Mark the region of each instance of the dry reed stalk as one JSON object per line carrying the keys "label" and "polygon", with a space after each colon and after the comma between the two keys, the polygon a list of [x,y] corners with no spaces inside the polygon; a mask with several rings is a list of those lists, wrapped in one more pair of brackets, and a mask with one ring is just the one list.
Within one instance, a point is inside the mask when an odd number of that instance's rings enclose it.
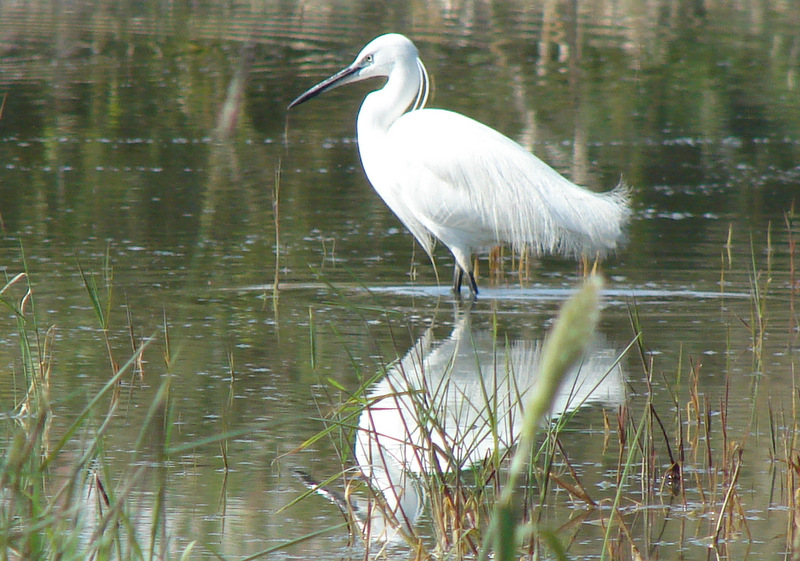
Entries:
{"label": "dry reed stalk", "polygon": [[[743,449],[739,444],[734,443],[731,452],[731,461],[734,467],[729,480],[723,501],[716,518],[716,524],[712,537],[715,548],[723,540],[727,541],[730,537],[734,529],[734,525],[733,512],[739,502],[737,497],[736,488],[738,481],[742,463]],[[739,512],[742,514],[742,521],[744,521],[743,513]]]}

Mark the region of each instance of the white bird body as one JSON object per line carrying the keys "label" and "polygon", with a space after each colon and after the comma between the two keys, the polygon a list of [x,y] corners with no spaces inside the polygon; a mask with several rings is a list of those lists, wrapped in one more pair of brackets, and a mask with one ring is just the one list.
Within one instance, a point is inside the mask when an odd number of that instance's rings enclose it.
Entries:
{"label": "white bird body", "polygon": [[431,257],[435,238],[439,240],[454,254],[457,264],[454,290],[460,289],[462,271],[469,275],[471,292],[478,293],[472,271],[471,257],[476,251],[499,244],[509,244],[516,249],[574,257],[601,257],[616,249],[624,236],[622,232],[630,213],[627,188],[623,185],[607,193],[594,193],[574,184],[508,137],[472,119],[447,110],[422,108],[427,97],[427,74],[413,43],[402,35],[390,34],[376,38],[363,49],[353,64],[308,91],[291,103],[290,108],[335,86],[372,77],[389,77],[384,87],[367,95],[358,114],[357,135],[361,161],[370,183]]}

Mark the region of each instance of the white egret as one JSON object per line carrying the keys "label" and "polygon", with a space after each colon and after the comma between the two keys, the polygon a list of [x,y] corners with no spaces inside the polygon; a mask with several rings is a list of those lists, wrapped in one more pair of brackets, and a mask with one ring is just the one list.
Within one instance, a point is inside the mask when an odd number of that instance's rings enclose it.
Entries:
{"label": "white egret", "polygon": [[439,109],[424,109],[428,94],[428,74],[413,43],[401,34],[385,34],[371,41],[350,65],[302,94],[289,105],[290,109],[326,91],[345,84],[378,77],[388,78],[384,86],[366,96],[357,117],[357,139],[363,168],[373,188],[410,231],[431,258],[435,238],[450,249],[456,261],[453,289],[458,294],[465,273],[473,296],[478,292],[471,258],[476,251],[505,243],[520,251],[531,250],[537,253],[551,253],[574,258],[599,258],[616,249],[623,238],[623,228],[630,215],[627,187],[622,183],[607,193],[595,193],[574,184],[511,139],[480,123],[458,113]]}

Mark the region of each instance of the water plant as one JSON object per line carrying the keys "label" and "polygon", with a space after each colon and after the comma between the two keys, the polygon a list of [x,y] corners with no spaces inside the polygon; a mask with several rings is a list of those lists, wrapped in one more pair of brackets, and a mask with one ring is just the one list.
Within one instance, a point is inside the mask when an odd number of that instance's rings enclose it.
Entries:
{"label": "water plant", "polygon": [[[493,331],[493,367],[479,366],[483,387],[470,402],[483,416],[455,426],[450,420],[460,408],[447,392],[469,395],[458,375],[465,371],[465,354],[480,366],[481,343],[455,318],[454,334],[439,344],[423,336],[410,351],[375,376],[370,376],[324,419],[327,428],[308,442],[332,437],[342,462],[342,469],[319,483],[302,474],[309,491],[300,501],[317,492],[336,499],[353,533],[364,545],[366,555],[391,557],[392,545],[403,541],[414,559],[518,558],[569,558],[572,545],[600,533],[598,555],[602,559],[658,559],[676,547],[685,552],[700,545],[720,559],[745,556],[754,538],[748,515],[748,489],[741,485],[744,471],[762,464],[763,438],[768,438],[769,466],[780,485],[775,504],[786,505],[786,551],[797,547],[797,493],[800,470],[797,451],[796,382],[792,382],[791,410],[775,407],[764,388],[771,387],[762,348],[772,333],[769,312],[776,286],[788,287],[786,306],[793,310],[798,287],[793,274],[795,249],[790,212],[787,219],[789,257],[787,278],[774,271],[772,233],[767,232],[765,265],[759,264],[759,241],[753,239],[749,269],[752,289],[749,299],[725,294],[727,284],[722,283],[721,311],[725,314],[723,389],[715,398],[708,390],[704,356],[681,352],[675,364],[660,364],[659,354],[651,349],[635,297],[628,301],[631,342],[622,352],[625,364],[638,364],[639,373],[630,373],[640,390],[604,412],[604,451],[617,461],[605,467],[609,485],[584,468],[571,464],[569,447],[570,415],[557,416],[543,425],[536,422],[545,404],[530,406],[523,385],[515,385],[516,393],[498,391],[498,372],[515,370],[520,364],[501,332]],[[590,284],[562,313],[574,321],[559,320],[548,337],[558,349],[580,349],[593,323],[591,296],[597,287]],[[731,424],[731,386],[742,383],[736,373],[741,364],[732,337],[751,341],[750,424]],[[526,421],[507,432],[498,402],[513,395],[523,406]],[[548,506],[571,504],[570,519],[553,524],[562,515],[552,514]],[[737,252],[724,249],[722,279],[732,276],[731,263]],[[482,429],[490,446],[480,450],[471,434]],[[788,331],[790,341],[797,341],[797,321],[793,312]],[[572,344],[566,344],[555,333],[573,333]],[[389,440],[382,447],[369,440],[377,434]],[[435,361],[431,355],[449,345],[444,357]],[[738,311],[749,304],[750,318]],[[570,315],[571,305],[583,311]],[[654,399],[661,391],[669,397]]]}
{"label": "water plant", "polygon": [[[99,286],[95,276],[80,269],[90,302],[98,320],[110,367],[108,379],[100,389],[89,396],[83,409],[74,419],[66,420],[55,412],[52,395],[56,339],[54,326],[42,327],[36,307],[36,288],[26,270],[8,279],[0,292],[0,302],[15,320],[19,346],[18,393],[14,395],[14,403],[2,418],[4,440],[3,455],[0,465],[0,537],[0,556],[4,559],[72,559],[79,560],[165,558],[170,546],[165,530],[167,524],[164,499],[166,483],[165,459],[171,436],[170,378],[165,376],[152,400],[136,441],[129,470],[124,473],[112,473],[106,458],[105,437],[112,424],[120,422],[123,380],[144,375],[143,353],[152,346],[153,336],[140,341],[132,337],[133,351],[123,360],[118,360],[110,340],[111,268],[106,268]],[[145,487],[156,499],[145,510],[131,497]],[[177,557],[188,558],[194,546],[191,542]]]}
{"label": "water plant", "polygon": [[[597,313],[596,284],[579,293],[572,321],[555,323],[546,345],[525,345],[509,338],[496,314],[477,317],[467,308],[457,309],[449,335],[440,338],[435,325],[423,331],[409,351],[398,342],[398,360],[366,375],[353,387],[325,376],[320,387],[319,416],[325,427],[297,449],[329,440],[338,456],[320,482],[297,470],[297,476],[308,488],[286,511],[320,493],[341,507],[345,521],[327,523],[305,535],[274,544],[243,559],[263,558],[301,541],[351,529],[354,556],[447,559],[575,558],[581,542],[598,543],[597,556],[608,560],[672,558],[676,549],[687,557],[743,558],[760,539],[751,511],[762,490],[752,488],[747,472],[764,469],[772,480],[767,515],[782,529],[769,537],[785,552],[798,551],[800,461],[794,350],[799,336],[794,301],[800,289],[794,271],[796,248],[793,215],[788,212],[783,246],[754,235],[746,274],[754,283],[748,299],[726,294],[722,301],[724,358],[716,360],[683,349],[673,362],[655,352],[639,302],[628,300],[629,344],[608,354],[608,346],[588,347],[573,366],[566,367],[586,343]],[[59,354],[65,346],[56,326],[43,324],[37,305],[40,289],[26,269],[8,277],[0,292],[0,303],[12,324],[15,353],[11,399],[1,420],[4,439],[0,469],[0,559],[173,559],[199,555],[221,557],[201,534],[175,537],[170,527],[170,461],[188,450],[204,446],[220,451],[220,479],[236,469],[234,439],[257,428],[235,423],[234,400],[239,384],[234,353],[228,353],[218,434],[183,443],[174,433],[174,373],[179,366],[167,322],[152,336],[139,337],[129,305],[122,326],[117,326],[113,272],[107,259],[96,274],[77,266],[106,372],[103,383],[87,393],[79,410],[65,415],[59,391]],[[111,460],[110,435],[122,421],[143,380],[157,380],[122,467]],[[573,420],[581,405],[591,403],[603,426],[593,434],[599,450],[592,465],[575,463]],[[543,405],[531,406],[530,396],[549,394],[522,376],[533,364],[537,372],[567,373],[548,421],[537,422]],[[785,341],[786,376],[777,377],[770,342],[778,337]],[[548,368],[548,348],[572,349],[558,367]],[[389,325],[405,321],[404,312],[373,307]],[[320,328],[313,306],[307,316],[312,350]],[[355,314],[367,314],[345,294],[336,295]],[[719,390],[709,390],[708,376],[719,376]],[[733,250],[723,266],[732,267],[740,254]],[[791,314],[776,314],[775,301]],[[354,356],[353,370],[364,369]]]}
{"label": "water plant", "polygon": [[[623,380],[617,354],[591,346],[598,314],[600,280],[595,277],[567,304],[543,346],[509,343],[495,330],[486,334],[470,328],[470,309],[458,311],[452,334],[441,343],[434,342],[429,329],[401,359],[364,383],[329,419],[327,428],[304,444],[301,449],[325,437],[334,437],[344,466],[339,474],[318,483],[301,474],[309,488],[336,502],[369,552],[403,539],[419,558],[446,556],[484,556],[494,549],[496,559],[511,559],[522,545],[558,550],[557,539],[537,527],[538,508],[530,508],[545,495],[551,480],[575,496],[592,503],[579,480],[572,484],[552,471],[556,456],[565,454],[558,438],[573,413],[584,404],[599,400],[617,404],[623,402]],[[435,537],[432,542],[420,533],[418,522],[427,504],[430,508],[430,529]],[[330,484],[341,476],[345,491],[336,491]],[[542,424],[542,418],[549,410],[555,420]],[[534,445],[543,426],[546,434],[539,446]],[[353,456],[346,450],[354,440]]]}

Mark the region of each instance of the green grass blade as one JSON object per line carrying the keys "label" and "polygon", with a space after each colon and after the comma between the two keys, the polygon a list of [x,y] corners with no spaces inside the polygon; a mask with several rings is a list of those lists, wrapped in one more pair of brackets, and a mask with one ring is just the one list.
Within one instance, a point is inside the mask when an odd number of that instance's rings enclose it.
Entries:
{"label": "green grass blade", "polygon": [[581,289],[564,304],[553,327],[545,339],[542,350],[537,389],[528,399],[524,412],[523,423],[516,450],[512,458],[508,480],[501,493],[494,510],[481,553],[480,559],[487,559],[491,548],[497,561],[510,561],[516,558],[516,541],[514,537],[519,519],[518,507],[515,498],[518,494],[518,483],[528,464],[541,421],[550,409],[553,400],[568,369],[582,356],[591,340],[599,318],[599,305],[602,281],[597,275],[589,278]]}

